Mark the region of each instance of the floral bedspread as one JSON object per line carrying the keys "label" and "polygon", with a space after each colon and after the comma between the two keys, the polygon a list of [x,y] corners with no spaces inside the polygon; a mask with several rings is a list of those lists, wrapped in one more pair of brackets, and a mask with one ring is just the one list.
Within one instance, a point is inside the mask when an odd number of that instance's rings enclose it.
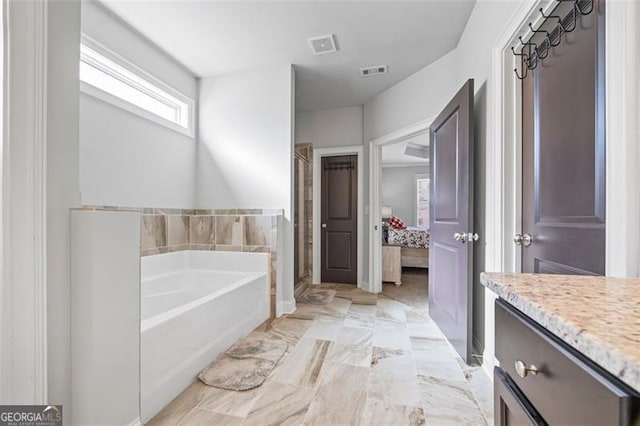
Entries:
{"label": "floral bedspread", "polygon": [[404,247],[415,248],[428,248],[429,244],[429,230],[426,228],[409,227],[406,229],[397,229],[389,226],[388,233],[388,244],[393,245],[400,245]]}

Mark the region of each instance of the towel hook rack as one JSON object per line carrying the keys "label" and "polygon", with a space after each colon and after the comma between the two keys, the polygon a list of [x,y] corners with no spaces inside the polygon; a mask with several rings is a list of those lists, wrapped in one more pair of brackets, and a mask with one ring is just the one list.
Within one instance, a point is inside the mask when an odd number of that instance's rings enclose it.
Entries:
{"label": "towel hook rack", "polygon": [[[522,68],[522,75],[518,72],[517,67],[514,71],[518,79],[523,80],[527,75],[527,69],[532,71],[536,69],[540,60],[544,60],[548,55],[552,47],[556,47],[560,45],[562,41],[562,35],[574,31],[577,27],[578,19],[593,12],[595,0],[556,0],[559,2],[573,2],[571,10],[563,17],[556,15],[552,12],[547,15],[541,7],[538,11],[544,20],[537,28],[534,28],[532,23],[528,23],[531,34],[526,41],[520,35],[518,38],[523,47],[520,54],[512,46],[512,51],[515,56],[520,57]],[[545,29],[545,24],[552,19],[558,20],[554,30],[549,31]],[[532,41],[534,37],[539,34],[544,34],[544,41],[538,44]],[[528,54],[523,53],[526,47]]]}

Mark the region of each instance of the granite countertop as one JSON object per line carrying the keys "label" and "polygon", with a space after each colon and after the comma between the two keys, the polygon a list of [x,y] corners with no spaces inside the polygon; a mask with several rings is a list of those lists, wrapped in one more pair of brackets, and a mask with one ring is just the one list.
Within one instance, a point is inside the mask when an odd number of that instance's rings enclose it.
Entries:
{"label": "granite countertop", "polygon": [[483,285],[568,344],[639,392],[640,392],[640,279],[636,278],[630,279],[599,277],[535,274],[497,273],[481,273],[481,281]]}

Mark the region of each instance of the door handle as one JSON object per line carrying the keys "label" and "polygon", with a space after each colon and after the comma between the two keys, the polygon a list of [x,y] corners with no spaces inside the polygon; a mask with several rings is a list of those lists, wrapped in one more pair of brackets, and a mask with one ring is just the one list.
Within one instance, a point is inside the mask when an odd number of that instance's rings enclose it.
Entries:
{"label": "door handle", "polygon": [[516,245],[522,245],[526,247],[530,246],[532,244],[533,240],[531,235],[527,233],[521,234],[517,233],[514,237],[514,241]]}
{"label": "door handle", "polygon": [[324,223],[320,226],[323,228],[327,228],[327,224],[325,223]]}
{"label": "door handle", "polygon": [[460,242],[465,243],[468,241],[476,241],[480,238],[479,237],[478,233],[470,233],[472,232],[466,233],[462,232],[464,233],[455,232],[453,236],[456,241],[462,241]]}

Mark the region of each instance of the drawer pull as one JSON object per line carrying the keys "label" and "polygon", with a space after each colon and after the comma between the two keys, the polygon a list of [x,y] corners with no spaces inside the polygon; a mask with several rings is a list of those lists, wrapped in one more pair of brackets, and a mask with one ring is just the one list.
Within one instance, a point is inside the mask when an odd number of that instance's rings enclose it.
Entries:
{"label": "drawer pull", "polygon": [[517,373],[521,378],[525,378],[528,374],[537,375],[539,371],[537,367],[532,364],[529,368],[525,363],[525,362],[521,360],[517,360],[515,363],[515,369]]}

